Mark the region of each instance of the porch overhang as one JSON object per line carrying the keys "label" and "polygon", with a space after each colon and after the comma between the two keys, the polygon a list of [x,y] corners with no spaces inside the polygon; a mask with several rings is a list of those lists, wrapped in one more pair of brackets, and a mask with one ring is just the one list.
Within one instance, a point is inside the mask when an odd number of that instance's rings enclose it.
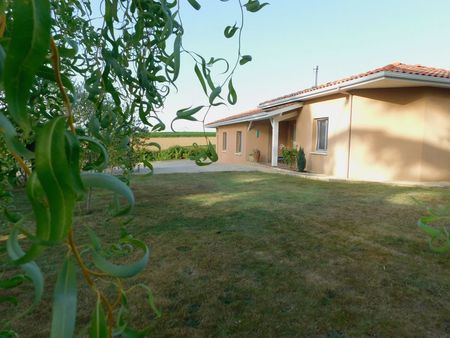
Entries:
{"label": "porch overhang", "polygon": [[[303,106],[303,102],[293,102],[295,103],[290,103],[286,105],[282,105],[278,107],[272,107],[266,110],[262,110],[252,115],[245,116],[227,120],[225,121],[220,121],[214,122],[210,124],[207,124],[207,127],[212,128],[216,128],[222,126],[229,125],[246,122],[251,122],[265,120],[270,120],[274,118],[280,119],[284,117],[286,113],[291,112],[300,108]],[[294,113],[297,114],[297,112]]]}

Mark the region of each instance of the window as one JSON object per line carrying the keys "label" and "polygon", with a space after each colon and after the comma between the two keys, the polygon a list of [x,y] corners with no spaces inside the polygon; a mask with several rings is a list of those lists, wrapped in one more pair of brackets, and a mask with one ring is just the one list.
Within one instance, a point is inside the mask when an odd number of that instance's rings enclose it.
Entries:
{"label": "window", "polygon": [[222,146],[222,150],[225,151],[226,151],[227,147],[227,133],[225,132],[223,133]]}
{"label": "window", "polygon": [[242,133],[241,131],[237,131],[236,134],[236,153],[241,153],[242,151]]}
{"label": "window", "polygon": [[323,152],[327,151],[328,143],[328,118],[324,118],[322,119],[317,119],[316,132],[317,139],[316,144],[316,151],[320,151]]}

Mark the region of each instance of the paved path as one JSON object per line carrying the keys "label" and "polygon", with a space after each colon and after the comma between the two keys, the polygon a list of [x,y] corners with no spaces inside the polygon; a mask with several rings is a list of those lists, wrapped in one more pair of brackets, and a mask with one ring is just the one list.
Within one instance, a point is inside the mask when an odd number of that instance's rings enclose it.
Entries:
{"label": "paved path", "polygon": [[[258,171],[259,166],[248,164],[230,164],[218,163],[216,162],[206,166],[197,166],[194,161],[188,160],[171,160],[167,161],[160,161],[152,162],[154,169],[154,174],[161,174],[184,173],[192,173],[215,172],[238,171]],[[148,169],[140,167],[142,168],[137,169],[137,173],[143,174],[148,173]]]}
{"label": "paved path", "polygon": [[[246,172],[257,171],[271,173],[276,173],[285,175],[296,176],[316,180],[342,182],[359,182],[351,180],[341,179],[321,174],[301,173],[280,168],[275,168],[265,165],[255,163],[241,164],[234,164],[218,163],[216,162],[206,166],[197,166],[194,161],[188,160],[171,160],[169,161],[162,161],[152,162],[154,169],[154,174],[192,173],[217,172],[225,172],[229,171],[240,172]],[[376,182],[390,185],[413,186],[440,187],[450,187],[450,182]],[[145,174],[149,172],[149,169],[140,167],[136,169],[136,174]]]}

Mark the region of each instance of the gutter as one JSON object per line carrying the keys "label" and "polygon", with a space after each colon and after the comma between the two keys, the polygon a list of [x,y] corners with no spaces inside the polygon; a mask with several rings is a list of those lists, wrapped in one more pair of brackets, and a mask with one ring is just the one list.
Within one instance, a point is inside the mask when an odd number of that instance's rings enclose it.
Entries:
{"label": "gutter", "polygon": [[303,105],[302,101],[297,103],[297,104],[286,107],[281,108],[272,110],[267,112],[259,113],[253,116],[252,115],[238,118],[226,121],[214,123],[207,124],[206,127],[211,128],[239,123],[246,122],[250,122],[264,120],[269,119],[272,117],[283,114],[283,113],[301,108]]}
{"label": "gutter", "polygon": [[439,85],[439,87],[446,87],[450,88],[450,79],[427,76],[387,71],[383,71],[371,75],[321,89],[313,91],[309,93],[301,94],[267,103],[265,104],[262,103],[257,106],[260,108],[270,108],[282,104],[306,100],[338,93],[347,90],[354,89],[361,86],[363,84],[367,84],[377,82],[384,80],[405,80],[415,82],[419,85],[427,86],[434,85]]}

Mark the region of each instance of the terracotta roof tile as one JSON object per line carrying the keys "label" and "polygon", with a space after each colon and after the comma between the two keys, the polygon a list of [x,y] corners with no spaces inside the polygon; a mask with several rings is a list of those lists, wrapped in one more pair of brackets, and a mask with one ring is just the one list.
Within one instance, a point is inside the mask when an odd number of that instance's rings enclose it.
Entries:
{"label": "terracotta roof tile", "polygon": [[249,116],[255,116],[262,113],[266,113],[279,109],[294,105],[297,103],[293,102],[291,103],[287,103],[278,105],[273,107],[265,108],[257,108],[246,111],[242,113],[233,115],[222,119],[217,120],[207,124],[207,125],[219,123],[228,121]]}
{"label": "terracotta roof tile", "polygon": [[404,64],[399,62],[391,64],[362,73],[354,75],[338,80],[322,84],[316,87],[313,87],[282,96],[263,102],[259,105],[262,105],[280,100],[311,92],[357,79],[361,78],[384,71],[388,71],[393,72],[409,74],[429,76],[443,78],[450,78],[450,70],[438,68],[431,67],[427,67],[419,64],[413,65]]}
{"label": "terracotta roof tile", "polygon": [[[306,89],[263,102],[260,105],[277,102],[276,101],[304,94],[350,81],[361,78],[384,71],[387,71],[400,73],[429,76],[440,78],[450,78],[450,70],[425,66],[417,64],[415,65],[410,65],[397,62],[359,74],[354,75],[338,80],[322,84],[316,87]],[[229,121],[235,119],[267,112],[290,105],[291,103],[268,108],[257,108],[234,115],[208,123],[212,124]]]}

